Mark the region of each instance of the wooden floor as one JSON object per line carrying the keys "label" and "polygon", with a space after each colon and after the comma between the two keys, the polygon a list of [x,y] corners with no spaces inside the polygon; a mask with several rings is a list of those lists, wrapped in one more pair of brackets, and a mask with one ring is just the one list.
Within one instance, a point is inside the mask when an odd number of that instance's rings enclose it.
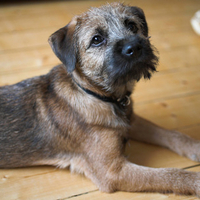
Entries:
{"label": "wooden floor", "polygon": [[[157,48],[160,53],[160,63],[158,71],[150,81],[140,81],[133,96],[135,100],[135,109],[138,114],[164,127],[181,131],[195,138],[200,139],[200,37],[195,34],[190,25],[190,20],[194,14],[200,7],[200,0],[139,0],[129,1],[123,0],[123,2],[138,6],[144,9],[150,29],[150,34],[152,37],[152,42]],[[81,12],[92,6],[98,6],[108,1],[52,1],[50,2],[9,5],[0,5],[0,85],[12,84],[30,77],[47,73],[55,65],[60,62],[52,52],[47,42],[48,36],[59,28],[67,24],[72,16]],[[188,199],[197,199],[191,195],[187,197],[170,194],[146,193],[133,193],[117,192],[113,194],[100,193],[91,181],[80,175],[72,174],[66,169],[57,169],[53,167],[33,167],[29,168],[6,170],[0,170],[0,200],[6,200],[43,199],[50,200],[63,199],[88,200],[99,199],[108,200],[115,199],[154,200],[171,199],[179,200]],[[138,164],[153,167],[175,167],[195,171],[200,171],[200,165],[165,149],[159,147],[132,141],[127,146],[126,153],[131,161]]]}

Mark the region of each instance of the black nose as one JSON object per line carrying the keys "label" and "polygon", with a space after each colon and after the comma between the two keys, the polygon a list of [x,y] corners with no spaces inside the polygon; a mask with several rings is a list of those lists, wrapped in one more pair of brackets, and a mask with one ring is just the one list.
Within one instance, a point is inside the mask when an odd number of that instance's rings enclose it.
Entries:
{"label": "black nose", "polygon": [[141,55],[142,51],[142,46],[140,41],[127,41],[129,42],[125,42],[122,48],[121,54],[126,57],[128,58],[139,57]]}

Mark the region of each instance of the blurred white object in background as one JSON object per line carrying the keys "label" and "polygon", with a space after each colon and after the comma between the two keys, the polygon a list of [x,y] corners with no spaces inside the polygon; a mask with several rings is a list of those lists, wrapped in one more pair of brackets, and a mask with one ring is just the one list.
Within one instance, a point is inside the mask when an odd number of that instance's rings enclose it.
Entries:
{"label": "blurred white object in background", "polygon": [[191,24],[195,32],[199,35],[200,35],[200,10],[196,12],[194,16],[191,20]]}

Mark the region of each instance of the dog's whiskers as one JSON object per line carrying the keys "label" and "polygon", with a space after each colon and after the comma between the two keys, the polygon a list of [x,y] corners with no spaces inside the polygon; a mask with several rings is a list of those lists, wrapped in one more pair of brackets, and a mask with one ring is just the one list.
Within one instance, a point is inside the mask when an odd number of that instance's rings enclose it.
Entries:
{"label": "dog's whiskers", "polygon": [[145,39],[149,40],[151,37],[152,36],[149,36]]}

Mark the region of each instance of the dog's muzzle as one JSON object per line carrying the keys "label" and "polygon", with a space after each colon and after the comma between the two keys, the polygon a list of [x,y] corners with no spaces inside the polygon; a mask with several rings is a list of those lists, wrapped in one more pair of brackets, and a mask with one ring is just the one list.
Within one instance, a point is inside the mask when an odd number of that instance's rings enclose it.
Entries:
{"label": "dog's muzzle", "polygon": [[142,51],[142,46],[140,41],[129,41],[125,43],[122,48],[121,52],[122,56],[123,56],[129,59],[138,57],[141,55]]}
{"label": "dog's muzzle", "polygon": [[130,59],[139,58],[140,57],[142,53],[143,44],[143,39],[142,39],[138,36],[132,36],[128,38],[118,41],[116,45],[116,49],[117,53],[121,55],[121,56],[126,59]]}

